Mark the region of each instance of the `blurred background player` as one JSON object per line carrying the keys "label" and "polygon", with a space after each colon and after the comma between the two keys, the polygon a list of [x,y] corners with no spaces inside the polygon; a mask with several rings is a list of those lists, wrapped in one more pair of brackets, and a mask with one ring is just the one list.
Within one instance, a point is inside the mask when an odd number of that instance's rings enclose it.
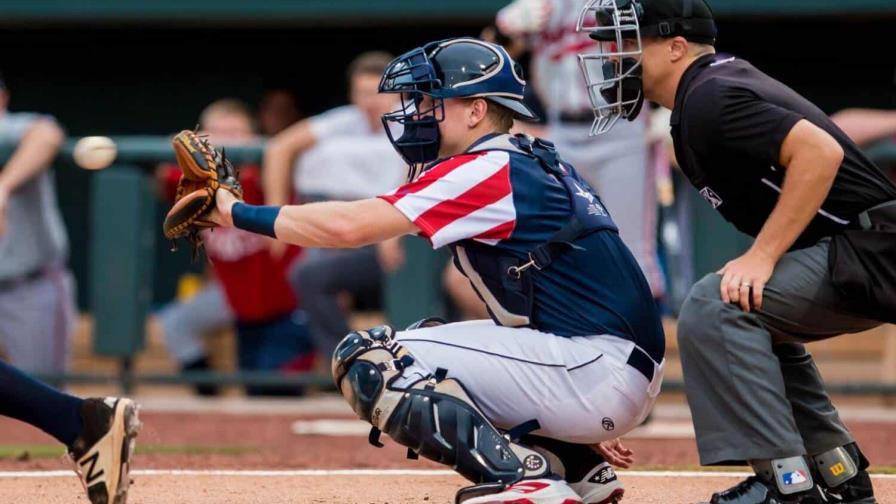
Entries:
{"label": "blurred background player", "polygon": [[282,88],[274,88],[266,91],[262,97],[257,111],[258,130],[261,135],[271,137],[279,133],[303,118],[295,95],[292,91]]}
{"label": "blurred background player", "polygon": [[648,279],[655,298],[661,298],[665,291],[664,280],[658,264],[656,252],[657,205],[655,164],[651,162],[647,134],[647,122],[643,120],[617,124],[614,130],[596,139],[589,137],[594,119],[587,93],[582,84],[578,54],[596,43],[576,30],[578,16],[586,2],[582,0],[515,0],[497,14],[495,22],[499,34],[513,39],[518,48],[521,39],[531,51],[530,81],[545,110],[548,131],[546,136],[589,183],[598,190],[620,228],[621,237],[631,250]]}
{"label": "blurred background player", "polygon": [[70,338],[74,327],[75,305],[74,279],[66,266],[68,255],[68,240],[62,217],[58,208],[53,173],[50,167],[65,139],[65,133],[52,117],[33,113],[12,113],[8,111],[9,93],[0,78],[0,145],[17,145],[12,155],[0,169],[0,353],[5,353],[11,363],[28,372],[64,372],[68,364]]}
{"label": "blurred background player", "polygon": [[[242,371],[304,371],[309,369],[313,361],[313,353],[301,316],[297,312],[297,301],[287,281],[286,271],[299,252],[298,247],[288,247],[276,257],[269,252],[269,240],[243,231],[229,229],[224,232],[203,232],[206,253],[214,266],[214,273],[221,290],[212,287],[199,293],[195,300],[172,312],[162,314],[168,340],[184,346],[172,352],[186,357],[191,352],[200,359],[206,358],[198,351],[202,344],[196,340],[199,327],[225,324],[231,313],[234,317],[238,344],[238,366]],[[212,142],[226,146],[248,145],[257,141],[249,108],[242,102],[232,99],[221,99],[203,109],[200,119],[200,129]],[[247,199],[260,203],[264,201],[260,188],[261,175],[258,165],[244,165],[239,167],[244,194]],[[246,389],[250,395],[296,393],[297,389],[250,386]],[[176,331],[181,328],[190,330],[189,339],[180,337]],[[219,306],[220,301],[226,301],[225,305]],[[171,321],[180,323],[172,327]]]}
{"label": "blurred background player", "polygon": [[[292,201],[294,193],[303,202],[356,200],[372,197],[395,188],[401,183],[406,172],[406,165],[395,152],[383,131],[382,116],[393,109],[396,100],[393,96],[378,94],[378,86],[383,72],[393,57],[385,52],[374,51],[361,54],[350,63],[347,70],[350,92],[350,103],[297,123],[272,139],[265,149],[263,178],[267,205],[283,205]],[[349,294],[354,304],[379,309],[383,275],[376,245],[352,250],[310,249],[291,271],[292,285],[302,301],[319,354],[328,359],[338,342],[350,329],[343,294]],[[402,262],[400,244],[394,240],[378,252],[388,269],[398,268]]]}

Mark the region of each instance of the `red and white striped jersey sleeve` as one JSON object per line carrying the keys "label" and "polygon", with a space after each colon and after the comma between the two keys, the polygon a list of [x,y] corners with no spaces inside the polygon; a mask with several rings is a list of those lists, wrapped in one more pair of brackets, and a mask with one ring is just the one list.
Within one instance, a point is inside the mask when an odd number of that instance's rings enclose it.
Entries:
{"label": "red and white striped jersey sleeve", "polygon": [[421,235],[429,239],[434,249],[466,239],[474,239],[492,245],[510,237],[516,224],[516,212],[510,178],[510,155],[503,151],[484,151],[450,158],[428,170],[416,180],[399,188],[391,194],[379,196],[401,212],[421,230]]}

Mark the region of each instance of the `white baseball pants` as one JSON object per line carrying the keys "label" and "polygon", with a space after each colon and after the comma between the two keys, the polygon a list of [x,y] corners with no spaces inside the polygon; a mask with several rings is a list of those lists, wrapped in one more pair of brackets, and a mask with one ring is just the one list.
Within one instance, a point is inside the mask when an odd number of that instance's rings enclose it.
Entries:
{"label": "white baseball pants", "polygon": [[406,386],[442,368],[448,371],[447,376],[459,380],[488,419],[498,428],[508,429],[533,419],[538,420],[541,428],[532,434],[575,443],[590,444],[621,436],[641,423],[651,410],[661,386],[664,364],[655,365],[653,380],[649,382],[644,374],[626,363],[635,346],[632,342],[613,336],[604,335],[566,338],[526,328],[497,327],[490,319],[449,324],[397,333],[396,339],[415,357],[415,363],[404,371],[403,377],[394,385]]}

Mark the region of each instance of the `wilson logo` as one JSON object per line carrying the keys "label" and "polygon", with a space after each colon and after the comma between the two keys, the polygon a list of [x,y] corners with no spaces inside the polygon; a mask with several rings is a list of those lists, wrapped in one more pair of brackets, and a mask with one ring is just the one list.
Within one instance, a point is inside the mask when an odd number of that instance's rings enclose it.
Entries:
{"label": "wilson logo", "polygon": [[98,461],[99,453],[98,451],[81,462],[80,465],[82,468],[86,468],[85,475],[86,473],[85,480],[88,486],[92,485],[95,481],[104,475],[104,472],[101,468],[98,472],[94,472]]}
{"label": "wilson logo", "polygon": [[830,467],[830,469],[831,473],[835,476],[839,476],[844,473],[846,469],[843,463],[838,463]]}

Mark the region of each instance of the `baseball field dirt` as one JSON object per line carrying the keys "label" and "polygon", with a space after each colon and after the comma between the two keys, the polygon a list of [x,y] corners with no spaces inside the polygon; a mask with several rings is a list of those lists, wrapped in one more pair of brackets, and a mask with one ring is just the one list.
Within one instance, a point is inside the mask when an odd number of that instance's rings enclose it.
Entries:
{"label": "baseball field dirt", "polygon": [[[386,439],[386,448],[378,449],[368,445],[361,425],[343,410],[325,411],[314,408],[287,413],[258,411],[251,403],[244,414],[224,413],[211,406],[197,412],[143,411],[144,426],[138,441],[130,504],[189,504],[360,503],[365,504],[448,503],[464,481],[431,462],[405,460],[405,450]],[[637,431],[625,443],[637,453],[637,472],[622,475],[627,489],[625,503],[683,504],[704,501],[713,491],[725,488],[741,478],[737,475],[695,473],[698,463],[694,441],[687,419],[665,414],[662,407],[650,428]],[[0,431],[0,502],[24,504],[87,503],[60,449],[46,435],[25,424],[1,418]],[[883,414],[846,419],[848,424],[880,473],[896,465],[896,415],[883,408]],[[881,474],[874,480],[881,504],[896,504],[896,477]],[[665,475],[656,470],[677,471]]]}

